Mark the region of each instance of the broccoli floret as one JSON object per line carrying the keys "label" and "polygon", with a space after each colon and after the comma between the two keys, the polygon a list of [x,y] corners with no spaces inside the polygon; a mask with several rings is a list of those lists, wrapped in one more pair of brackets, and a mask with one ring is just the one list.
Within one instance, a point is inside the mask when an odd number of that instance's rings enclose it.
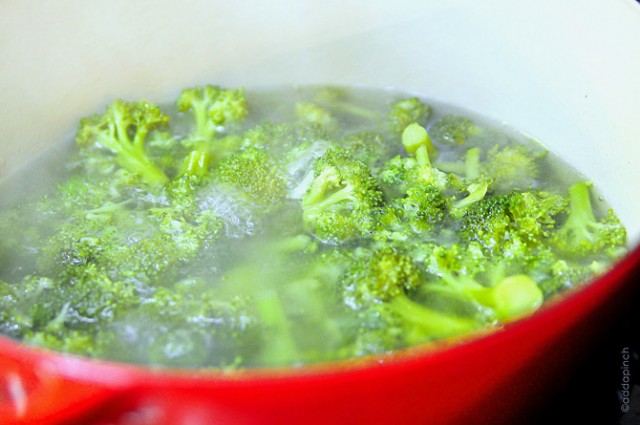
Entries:
{"label": "broccoli floret", "polygon": [[416,97],[409,97],[411,98],[402,99],[394,102],[389,105],[387,115],[387,125],[391,134],[395,134],[400,135],[410,125],[414,123],[425,126],[432,113],[432,108],[421,101]]}
{"label": "broccoli floret", "polygon": [[602,255],[613,259],[617,258],[626,251],[626,230],[610,208],[600,220],[596,218],[591,204],[590,193],[591,183],[583,181],[574,184],[568,189],[569,199],[569,210],[566,220],[552,236],[552,241],[558,251],[567,255],[578,257],[584,257],[590,255]]}
{"label": "broccoli floret", "polygon": [[543,154],[537,153],[522,145],[509,145],[501,147],[496,144],[487,154],[486,162],[482,167],[482,172],[493,180],[493,185],[498,191],[525,190],[535,188],[537,184],[537,179],[540,173],[539,161]]}
{"label": "broccoli floret", "polygon": [[388,301],[399,295],[415,289],[421,283],[420,270],[410,257],[391,247],[378,249],[370,253],[361,253],[353,259],[351,264],[342,281],[344,302],[348,305],[356,308],[379,302]]}
{"label": "broccoli floret", "polygon": [[[487,258],[477,252],[471,252],[455,245],[451,247],[434,246],[431,255],[427,260],[427,270],[436,277],[432,284],[427,285],[428,291],[440,291],[476,303],[480,307],[489,308],[490,316],[499,321],[510,321],[531,313],[541,306],[543,299],[543,293],[531,276],[520,273],[501,276],[506,271],[502,265],[487,265]],[[497,273],[490,268],[497,267],[502,269]],[[479,280],[484,277],[484,284]]]}
{"label": "broccoli floret", "polygon": [[546,299],[553,297],[565,292],[570,289],[586,283],[598,275],[601,270],[599,263],[595,262],[587,265],[571,261],[561,260],[557,260],[550,265],[547,276],[540,281],[539,285]]}
{"label": "broccoli floret", "polygon": [[264,150],[257,148],[248,148],[231,155],[224,159],[220,164],[217,171],[217,177],[221,182],[232,185],[240,189],[254,201],[263,207],[273,208],[286,197],[286,182],[277,165]]}
{"label": "broccoli floret", "polygon": [[202,248],[217,238],[221,227],[221,221],[209,211],[201,211],[196,200],[200,179],[196,176],[184,176],[170,182],[160,191],[154,193],[142,191],[123,200],[118,197],[112,200],[107,196],[102,207],[92,208],[86,197],[77,197],[78,203],[67,206],[56,223],[56,233],[41,245],[37,266],[38,273],[46,273],[50,276],[61,274],[75,273],[91,265],[95,265],[112,279],[117,280],[135,281],[141,287],[172,279],[180,266],[196,258]]}
{"label": "broccoli floret", "polygon": [[318,125],[329,130],[336,130],[337,124],[335,117],[330,112],[314,103],[300,101],[295,103],[295,114],[301,122]]}
{"label": "broccoli floret", "polygon": [[373,229],[375,222],[375,217],[382,202],[382,193],[368,166],[354,158],[349,152],[341,149],[330,149],[314,162],[314,177],[309,188],[302,198],[304,221],[306,228],[321,240],[332,243],[338,243],[362,235],[366,235]]}
{"label": "broccoli floret", "polygon": [[513,191],[508,193],[486,197],[461,210],[459,233],[460,239],[464,241],[478,241],[487,249],[493,252],[505,254],[505,248],[517,238],[528,246],[540,246],[549,238],[559,215],[564,212],[565,201],[562,197],[548,192],[536,191],[523,192]]}
{"label": "broccoli floret", "polygon": [[196,147],[210,142],[216,134],[224,130],[224,128],[245,118],[248,113],[248,108],[243,89],[232,90],[210,85],[191,88],[182,91],[177,101],[177,109],[182,112],[192,111],[195,119],[195,128],[190,136],[182,142],[189,147]]}
{"label": "broccoli floret", "polygon": [[509,206],[510,202],[508,194],[500,196],[488,197],[474,203],[464,210],[461,217],[459,234],[462,241],[478,241],[486,248],[492,250],[500,249],[511,226],[511,219],[509,215]]}
{"label": "broccoli floret", "polygon": [[380,241],[390,240],[405,241],[413,237],[426,238],[434,237],[441,226],[449,216],[450,204],[449,200],[443,196],[439,189],[429,184],[409,188],[405,196],[396,198],[386,205],[377,220],[378,224],[374,238]]}
{"label": "broccoli floret", "polygon": [[350,134],[338,142],[338,144],[351,152],[355,157],[369,166],[374,174],[378,172],[384,162],[390,159],[398,153],[397,149],[393,149],[393,145],[379,133],[371,131],[364,131]]}
{"label": "broccoli floret", "polygon": [[313,101],[316,104],[333,112],[369,121],[373,121],[379,118],[379,114],[374,111],[358,105],[349,101],[346,90],[338,87],[327,86],[317,91],[314,96]]}
{"label": "broccoli floret", "polygon": [[102,115],[95,115],[81,119],[76,138],[76,143],[87,158],[94,158],[107,152],[113,155],[113,160],[121,167],[134,174],[139,175],[146,183],[165,183],[168,179],[164,172],[157,167],[149,157],[145,150],[145,143],[150,132],[165,125],[169,119],[158,107],[146,101],[128,102],[121,100],[116,100],[110,104]]}
{"label": "broccoli floret", "polygon": [[437,151],[424,127],[414,123],[406,127],[402,135],[402,142],[409,156],[396,156],[385,163],[379,174],[379,178],[391,197],[405,194],[409,188],[428,184],[436,187],[442,191],[449,191],[457,189],[460,185],[460,180],[453,175],[441,171],[433,166],[431,158]]}
{"label": "broccoli floret", "polygon": [[471,119],[457,115],[445,115],[436,122],[430,129],[430,131],[433,137],[437,142],[445,144],[458,145],[466,143],[471,137],[480,133],[480,130]]}
{"label": "broccoli floret", "polygon": [[385,352],[405,346],[445,337],[452,337],[478,328],[485,324],[482,318],[453,314],[449,311],[435,309],[411,300],[411,294],[424,284],[423,275],[418,264],[409,256],[393,248],[382,248],[369,252],[361,252],[353,259],[340,280],[342,287],[342,299],[346,306],[354,311],[359,325],[363,319],[364,324],[351,331],[353,342],[350,347],[352,355],[361,355]]}
{"label": "broccoli floret", "polygon": [[[253,353],[259,353],[264,343],[263,331],[251,299],[243,296],[224,298],[214,291],[204,288],[195,288],[190,284],[184,286],[179,282],[172,288],[160,287],[150,296],[146,298],[140,307],[117,319],[96,336],[96,348],[100,356],[107,356],[116,360],[134,363],[150,364],[154,366],[188,368],[214,368],[231,369],[242,366],[251,366],[255,361]],[[127,344],[128,350],[122,350],[123,343]]]}
{"label": "broccoli floret", "polygon": [[565,213],[568,205],[568,201],[564,196],[551,192],[535,190],[526,192],[514,191],[509,195],[509,213],[513,223],[514,232],[530,245],[539,245],[546,244],[557,223],[557,219],[560,215]]}
{"label": "broccoli floret", "polygon": [[135,286],[131,283],[112,280],[92,263],[84,267],[79,267],[71,273],[53,278],[41,276],[28,276],[16,286],[16,296],[15,309],[21,319],[21,327],[18,332],[27,342],[38,344],[44,333],[61,341],[67,338],[67,331],[76,331],[90,337],[102,326],[136,305],[138,300]]}

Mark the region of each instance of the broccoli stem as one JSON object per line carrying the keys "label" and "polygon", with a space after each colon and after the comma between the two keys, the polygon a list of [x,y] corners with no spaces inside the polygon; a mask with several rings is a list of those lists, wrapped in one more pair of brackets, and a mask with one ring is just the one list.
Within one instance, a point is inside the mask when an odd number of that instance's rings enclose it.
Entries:
{"label": "broccoli stem", "polygon": [[287,318],[279,296],[275,291],[265,291],[257,300],[257,310],[260,318],[268,331],[267,336],[270,340],[261,354],[261,358],[264,363],[268,365],[281,365],[298,361],[300,357],[298,350],[289,325],[289,321]]}
{"label": "broccoli stem", "polygon": [[360,106],[343,101],[337,101],[331,104],[319,102],[322,106],[328,107],[342,113],[365,119],[373,121],[379,119],[380,115],[373,111]]}
{"label": "broccoli stem", "polygon": [[312,214],[316,211],[321,211],[329,209],[333,206],[341,203],[345,201],[355,201],[353,194],[353,189],[350,185],[346,185],[345,187],[325,197],[318,196],[308,199],[306,199],[303,205],[306,214]]}
{"label": "broccoli stem", "polygon": [[144,152],[141,153],[133,150],[128,150],[117,156],[116,161],[121,167],[133,173],[141,176],[146,183],[154,184],[158,183],[163,184],[169,180],[165,173],[158,168]]}
{"label": "broccoli stem", "polygon": [[[565,225],[569,228],[580,229],[587,226],[588,224],[596,222],[591,203],[590,196],[590,184],[587,182],[580,182],[571,186],[568,191],[569,197],[570,211]],[[587,239],[592,239],[590,232],[582,232]]]}
{"label": "broccoli stem", "polygon": [[402,134],[401,139],[407,153],[418,156],[418,150],[424,146],[426,149],[427,159],[430,154],[434,154],[436,150],[425,128],[415,122],[406,127]]}
{"label": "broccoli stem", "polygon": [[181,174],[185,175],[203,177],[207,173],[209,165],[211,161],[211,157],[208,153],[197,150],[189,153],[183,164]]}
{"label": "broccoli stem", "polygon": [[391,302],[394,311],[410,324],[416,327],[417,329],[413,337],[423,341],[430,338],[444,338],[458,335],[469,332],[479,327],[479,323],[474,320],[454,316],[435,311],[420,305],[412,301],[405,296],[401,295],[394,298]]}

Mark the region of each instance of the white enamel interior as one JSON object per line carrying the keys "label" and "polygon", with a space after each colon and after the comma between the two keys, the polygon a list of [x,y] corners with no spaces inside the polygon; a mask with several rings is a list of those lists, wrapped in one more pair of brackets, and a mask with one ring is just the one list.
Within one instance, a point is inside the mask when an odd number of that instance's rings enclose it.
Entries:
{"label": "white enamel interior", "polygon": [[231,86],[258,86],[293,83],[340,83],[404,89],[471,109],[525,132],[568,159],[594,182],[628,226],[633,244],[640,239],[640,199],[636,191],[640,176],[640,6],[633,0],[540,0],[533,2],[503,0],[381,1],[351,0],[297,1],[144,1],[108,0],[47,2],[43,1],[0,2],[0,176],[9,174],[51,144],[72,136],[78,118],[98,110],[114,98],[145,98],[155,101],[172,99],[180,87],[207,82]]}

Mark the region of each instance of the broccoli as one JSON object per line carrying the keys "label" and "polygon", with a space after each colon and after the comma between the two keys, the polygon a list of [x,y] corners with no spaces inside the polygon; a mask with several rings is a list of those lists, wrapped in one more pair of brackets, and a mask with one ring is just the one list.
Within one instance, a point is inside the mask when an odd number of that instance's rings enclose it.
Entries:
{"label": "broccoli", "polygon": [[211,162],[211,156],[209,153],[195,150],[190,152],[183,163],[180,171],[180,175],[184,175],[193,176],[203,177],[208,174],[208,169]]}
{"label": "broccoli", "polygon": [[434,139],[440,143],[454,145],[459,145],[464,144],[474,136],[480,133],[480,128],[470,119],[462,116],[449,114],[442,117],[430,128]]}
{"label": "broccoli", "polygon": [[405,240],[415,237],[426,238],[435,236],[441,227],[449,217],[451,205],[448,199],[434,186],[426,184],[409,188],[405,196],[396,198],[387,204],[378,218],[374,239],[381,241],[390,240]]}
{"label": "broccoli", "polygon": [[366,254],[361,253],[352,260],[352,264],[342,280],[344,302],[351,306],[366,306],[372,303],[388,301],[399,295],[415,289],[421,281],[419,268],[410,257],[392,247],[378,249],[371,253]]}
{"label": "broccoli", "polygon": [[64,350],[83,354],[91,354],[82,351],[83,345],[70,344],[70,339],[75,339],[81,336],[90,342],[100,327],[137,305],[138,298],[133,284],[111,279],[93,264],[76,271],[65,280],[40,276],[28,276],[15,287],[14,317],[18,318],[18,322],[14,324],[13,334],[35,345],[55,345]]}
{"label": "broccoli", "polygon": [[391,134],[400,135],[410,125],[414,123],[425,126],[432,113],[432,108],[421,101],[416,97],[410,97],[393,102],[389,105],[386,119],[388,128]]}
{"label": "broccoli", "polygon": [[402,143],[409,156],[396,156],[385,163],[379,174],[380,179],[384,187],[392,196],[405,193],[411,187],[427,184],[433,185],[442,191],[454,190],[459,187],[460,182],[454,175],[440,171],[432,165],[432,156],[438,152],[433,144],[426,130],[418,124],[414,123],[405,128],[402,134]]}
{"label": "broccoli", "polygon": [[540,173],[540,167],[538,163],[543,154],[537,153],[522,145],[509,145],[501,147],[496,144],[487,154],[486,160],[482,167],[482,171],[493,180],[493,186],[499,191],[522,190],[528,190],[536,187],[537,179]]}
{"label": "broccoli", "polygon": [[539,285],[546,299],[556,296],[570,289],[586,283],[598,275],[601,271],[599,262],[593,262],[587,265],[571,261],[561,260],[557,260],[549,266],[547,275],[540,281]]}
{"label": "broccoli", "polygon": [[[0,333],[29,343],[66,352],[162,367],[234,368],[295,365],[389,352],[403,347],[471,334],[507,323],[537,310],[544,301],[594,278],[625,251],[626,232],[612,211],[600,214],[591,207],[590,183],[581,182],[556,193],[559,182],[544,182],[544,152],[513,143],[506,134],[477,126],[471,119],[450,115],[432,119],[430,107],[414,96],[365,108],[346,90],[329,86],[295,99],[287,122],[264,121],[250,116],[244,92],[208,85],[182,90],[174,110],[166,113],[148,102],[114,101],[104,112],[82,119],[64,175],[46,190],[0,207]],[[256,111],[267,111],[273,104],[257,95]]]}
{"label": "broccoli", "polygon": [[273,207],[286,196],[286,181],[275,162],[264,150],[257,148],[248,148],[228,156],[220,163],[217,172],[217,177],[221,182],[232,185],[242,190],[251,199],[263,207]]}
{"label": "broccoli", "polygon": [[481,177],[481,149],[477,147],[474,147],[467,150],[464,156],[464,161],[440,161],[435,164],[436,167],[442,171],[450,173],[455,173],[463,176],[467,180],[472,181]]}
{"label": "broccoli", "polygon": [[145,150],[145,143],[150,132],[167,124],[169,117],[160,111],[158,107],[146,101],[132,102],[117,100],[109,104],[102,115],[95,115],[81,119],[75,141],[86,157],[92,157],[101,156],[104,152],[108,152],[114,156],[114,161],[121,167],[134,174],[139,175],[146,183],[165,183],[168,179],[164,172],[157,167],[149,157]]}
{"label": "broccoli", "polygon": [[[468,300],[482,307],[489,309],[492,317],[499,321],[506,321],[513,320],[530,313],[539,308],[543,300],[543,293],[533,278],[523,273],[510,274],[510,270],[501,268],[505,265],[487,264],[487,258],[477,251],[469,251],[458,246],[444,247],[439,245],[432,248],[431,255],[425,259],[427,271],[434,276],[429,284],[425,286],[427,291],[441,292]],[[498,272],[492,268],[500,268]]]}
{"label": "broccoli", "polygon": [[314,103],[300,101],[295,103],[295,113],[299,120],[305,123],[315,124],[330,130],[336,128],[337,124],[335,119],[330,112]]}
{"label": "broccoli", "polygon": [[314,177],[309,188],[302,198],[302,203],[304,222],[307,229],[323,241],[337,243],[361,236],[365,236],[373,230],[375,217],[382,202],[382,193],[368,166],[354,158],[349,152],[342,149],[329,149],[313,163]]}
{"label": "broccoli", "polygon": [[328,86],[316,91],[313,100],[314,103],[335,113],[338,113],[343,115],[371,121],[377,120],[380,116],[376,112],[351,102],[348,99],[347,92],[342,88]]}
{"label": "broccoli", "polygon": [[245,118],[248,113],[248,108],[243,89],[232,90],[210,85],[189,88],[182,91],[177,101],[177,109],[181,112],[191,111],[195,119],[195,127],[193,131],[182,143],[189,147],[206,146],[217,133],[221,132],[224,128]]}
{"label": "broccoli", "polygon": [[613,259],[619,257],[625,249],[626,243],[626,230],[610,208],[601,219],[596,219],[591,203],[590,182],[582,181],[572,185],[568,190],[569,198],[569,211],[565,221],[553,235],[552,240],[558,251],[571,256],[582,257],[589,255],[603,255]]}
{"label": "broccoli", "polygon": [[364,355],[375,351],[384,352],[400,347],[445,337],[452,337],[477,329],[486,324],[480,316],[451,313],[424,305],[411,299],[413,294],[425,284],[419,265],[408,255],[392,248],[375,249],[371,254],[362,253],[354,258],[346,269],[341,279],[343,303],[354,311],[359,324],[365,319],[364,325],[355,330],[351,330],[353,355]]}
{"label": "broccoli", "polygon": [[[192,284],[181,281],[170,288],[161,286],[138,307],[120,316],[96,335],[96,350],[100,356],[108,356],[120,361],[166,367],[193,368],[211,368],[231,369],[241,366],[250,366],[255,360],[253,353],[260,352],[264,343],[263,331],[251,299],[245,296],[225,297],[204,285],[194,288]],[[130,350],[122,350],[123,341],[127,342]]]}
{"label": "broccoli", "polygon": [[565,203],[562,197],[549,192],[535,191],[522,192],[514,190],[508,193],[495,195],[487,197],[468,206],[461,211],[460,224],[458,232],[461,240],[480,242],[483,246],[492,251],[505,253],[504,247],[516,237],[531,246],[540,245],[550,238],[555,226],[557,217],[564,212]]}
{"label": "broccoli", "polygon": [[361,132],[351,133],[346,137],[338,141],[338,145],[348,150],[354,154],[356,158],[368,165],[374,174],[378,172],[384,162],[392,158],[396,153],[391,143],[380,133],[372,131],[359,131]]}

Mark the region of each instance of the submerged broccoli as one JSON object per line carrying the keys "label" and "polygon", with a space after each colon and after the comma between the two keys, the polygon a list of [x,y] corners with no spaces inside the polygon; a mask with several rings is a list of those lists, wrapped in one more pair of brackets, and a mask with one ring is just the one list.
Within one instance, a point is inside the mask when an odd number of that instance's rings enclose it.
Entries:
{"label": "submerged broccoli", "polygon": [[[505,134],[478,127],[471,119],[450,115],[433,120],[430,107],[414,96],[387,104],[387,113],[363,106],[345,90],[329,86],[294,104],[290,122],[244,120],[249,113],[244,92],[209,85],[183,90],[177,102],[178,127],[168,127],[168,116],[151,103],[115,101],[101,114],[82,119],[76,138],[78,152],[63,179],[44,195],[26,199],[13,209],[0,209],[0,333],[34,344],[68,352],[156,366],[233,368],[294,365],[381,353],[442,338],[458,338],[481,329],[499,326],[536,311],[543,301],[595,277],[624,252],[626,232],[611,210],[599,218],[591,204],[590,183],[581,182],[559,192],[544,181],[543,153],[513,143]],[[258,95],[256,111],[270,108],[261,103]]]}
{"label": "submerged broccoli", "polygon": [[425,104],[416,97],[409,97],[411,98],[402,99],[391,103],[388,108],[387,118],[388,128],[392,134],[401,134],[410,125],[414,123],[425,126],[432,113],[431,107]]}
{"label": "submerged broccoli", "polygon": [[263,207],[273,207],[286,196],[286,182],[282,173],[275,162],[264,150],[257,148],[248,148],[227,157],[221,162],[217,171],[217,175],[220,181],[234,186],[240,189],[249,196],[249,198]]}
{"label": "submerged broccoli", "polygon": [[487,153],[486,163],[483,168],[484,173],[493,179],[493,184],[499,191],[524,190],[530,189],[534,187],[540,172],[538,161],[543,156],[522,145],[509,145],[502,147],[496,146]]}
{"label": "submerged broccoli", "polygon": [[442,143],[455,145],[458,144],[464,144],[472,137],[480,132],[480,130],[471,119],[457,115],[445,115],[436,122],[430,129],[435,140]]}
{"label": "submerged broccoli", "polygon": [[485,326],[490,323],[479,315],[441,310],[427,306],[412,299],[412,295],[426,284],[419,265],[409,256],[392,248],[383,248],[374,251],[370,254],[356,257],[346,269],[341,281],[343,286],[343,303],[355,311],[358,320],[364,320],[364,324],[353,332],[351,349],[354,355],[364,355],[373,352],[384,352],[404,346],[441,338],[457,336]]}
{"label": "submerged broccoli", "polygon": [[368,109],[351,102],[348,98],[347,91],[338,87],[333,87],[329,86],[321,89],[316,92],[313,100],[316,104],[337,114],[372,121],[378,119],[379,115],[374,111]]}

